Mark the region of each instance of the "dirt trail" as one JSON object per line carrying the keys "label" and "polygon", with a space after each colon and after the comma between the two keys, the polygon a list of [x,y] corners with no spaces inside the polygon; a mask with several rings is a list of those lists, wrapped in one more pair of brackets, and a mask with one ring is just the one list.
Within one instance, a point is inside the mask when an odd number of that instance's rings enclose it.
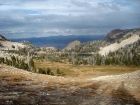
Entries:
{"label": "dirt trail", "polygon": [[[106,82],[106,86],[109,86],[115,89],[119,87],[120,86],[122,86],[130,92],[136,97],[139,98],[140,101],[140,70],[137,70],[137,71],[130,73],[123,74],[119,75],[102,76],[100,76],[96,78],[92,78],[91,80],[96,81],[94,80],[98,81],[102,81]],[[105,85],[104,86],[105,88]]]}
{"label": "dirt trail", "polygon": [[[139,76],[140,71],[138,71],[131,73],[121,75],[113,76],[104,76],[90,79],[86,77],[87,78],[81,77],[76,77],[74,78],[70,77],[64,78],[66,77],[60,77],[44,75],[30,72],[4,65],[0,65],[0,105],[139,105],[140,103],[140,99],[138,99],[138,93],[140,93]],[[129,85],[134,85],[133,88],[128,88],[131,86]],[[124,85],[123,85],[121,80],[123,80]]]}

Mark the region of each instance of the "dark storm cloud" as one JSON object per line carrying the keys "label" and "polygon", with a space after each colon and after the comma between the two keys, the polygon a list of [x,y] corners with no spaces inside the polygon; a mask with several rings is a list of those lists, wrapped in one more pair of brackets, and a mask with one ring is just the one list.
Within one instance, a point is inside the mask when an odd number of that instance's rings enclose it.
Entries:
{"label": "dark storm cloud", "polygon": [[2,34],[10,38],[27,37],[37,37],[53,35],[72,35],[70,34],[79,35],[99,35],[106,34],[111,30],[115,28],[133,28],[140,27],[140,12],[139,14],[140,7],[137,5],[140,3],[139,0],[122,0],[124,1],[118,0],[119,1],[111,0],[61,0],[57,1],[51,0],[17,0],[12,1],[10,0],[1,0],[0,3],[0,14],[1,12],[0,21],[0,34]]}

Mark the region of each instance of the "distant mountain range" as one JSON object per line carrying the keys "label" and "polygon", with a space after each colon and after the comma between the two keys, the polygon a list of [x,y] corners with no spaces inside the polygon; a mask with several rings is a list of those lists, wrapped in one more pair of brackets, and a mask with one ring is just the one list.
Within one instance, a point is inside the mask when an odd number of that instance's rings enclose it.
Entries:
{"label": "distant mountain range", "polygon": [[101,40],[106,36],[104,35],[73,35],[65,36],[59,35],[61,36],[56,36],[40,37],[27,38],[15,39],[10,39],[13,41],[19,42],[24,40],[28,41],[32,44],[37,47],[46,46],[53,46],[57,48],[62,49],[67,46],[67,44],[76,40],[80,41],[81,43],[85,43],[91,41],[97,40]]}

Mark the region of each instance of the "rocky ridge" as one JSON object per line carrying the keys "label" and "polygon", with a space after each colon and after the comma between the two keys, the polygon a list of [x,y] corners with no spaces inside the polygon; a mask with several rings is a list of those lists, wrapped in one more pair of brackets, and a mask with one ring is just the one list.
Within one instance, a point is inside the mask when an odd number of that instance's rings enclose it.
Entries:
{"label": "rocky ridge", "polygon": [[134,34],[130,37],[126,39],[119,41],[121,42],[116,42],[107,46],[103,47],[100,47],[100,49],[99,54],[103,55],[107,55],[109,52],[113,52],[117,50],[126,46],[126,45],[133,44],[133,43],[138,41],[139,39],[140,41],[140,35],[139,37],[140,32],[139,34]]}
{"label": "rocky ridge", "polygon": [[140,32],[140,28],[137,28],[133,29],[126,29],[122,30],[120,29],[115,29],[108,33],[104,39],[102,40],[108,43],[114,43],[118,40],[122,38],[131,34],[132,35],[136,33],[138,34]]}
{"label": "rocky ridge", "polygon": [[76,46],[80,45],[81,44],[80,41],[76,41],[78,40],[74,41],[68,44],[67,47],[66,47],[62,50],[70,50]]}
{"label": "rocky ridge", "polygon": [[70,43],[70,44],[65,48],[71,52],[86,53],[98,53],[102,55],[106,55],[110,52],[113,52],[117,50],[126,46],[127,45],[133,44],[133,43],[138,41],[140,38],[140,28],[137,28],[133,29],[123,29],[125,30],[118,29],[112,30],[112,31],[108,33],[104,39],[99,41],[92,41],[85,43],[78,44],[76,45],[77,44],[73,44],[77,46],[72,46],[74,45]]}
{"label": "rocky ridge", "polygon": [[4,37],[5,36],[0,35],[0,41],[7,41],[9,40]]}
{"label": "rocky ridge", "polygon": [[0,35],[0,49],[3,50],[18,50],[24,48],[28,48],[35,47],[33,46],[28,42],[28,43],[24,41],[25,42],[13,42],[5,38],[4,36]]}

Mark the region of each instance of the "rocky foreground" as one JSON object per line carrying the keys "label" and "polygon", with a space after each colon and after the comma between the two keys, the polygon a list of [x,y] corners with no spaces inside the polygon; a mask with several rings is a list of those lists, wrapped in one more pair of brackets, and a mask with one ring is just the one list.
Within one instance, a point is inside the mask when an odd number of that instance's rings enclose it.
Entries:
{"label": "rocky foreground", "polygon": [[26,71],[12,67],[4,65],[0,65],[0,105],[140,105],[140,70],[131,73],[113,76],[102,76],[94,78],[74,77],[75,78],[66,77],[68,78],[62,77],[51,76],[39,74]]}

